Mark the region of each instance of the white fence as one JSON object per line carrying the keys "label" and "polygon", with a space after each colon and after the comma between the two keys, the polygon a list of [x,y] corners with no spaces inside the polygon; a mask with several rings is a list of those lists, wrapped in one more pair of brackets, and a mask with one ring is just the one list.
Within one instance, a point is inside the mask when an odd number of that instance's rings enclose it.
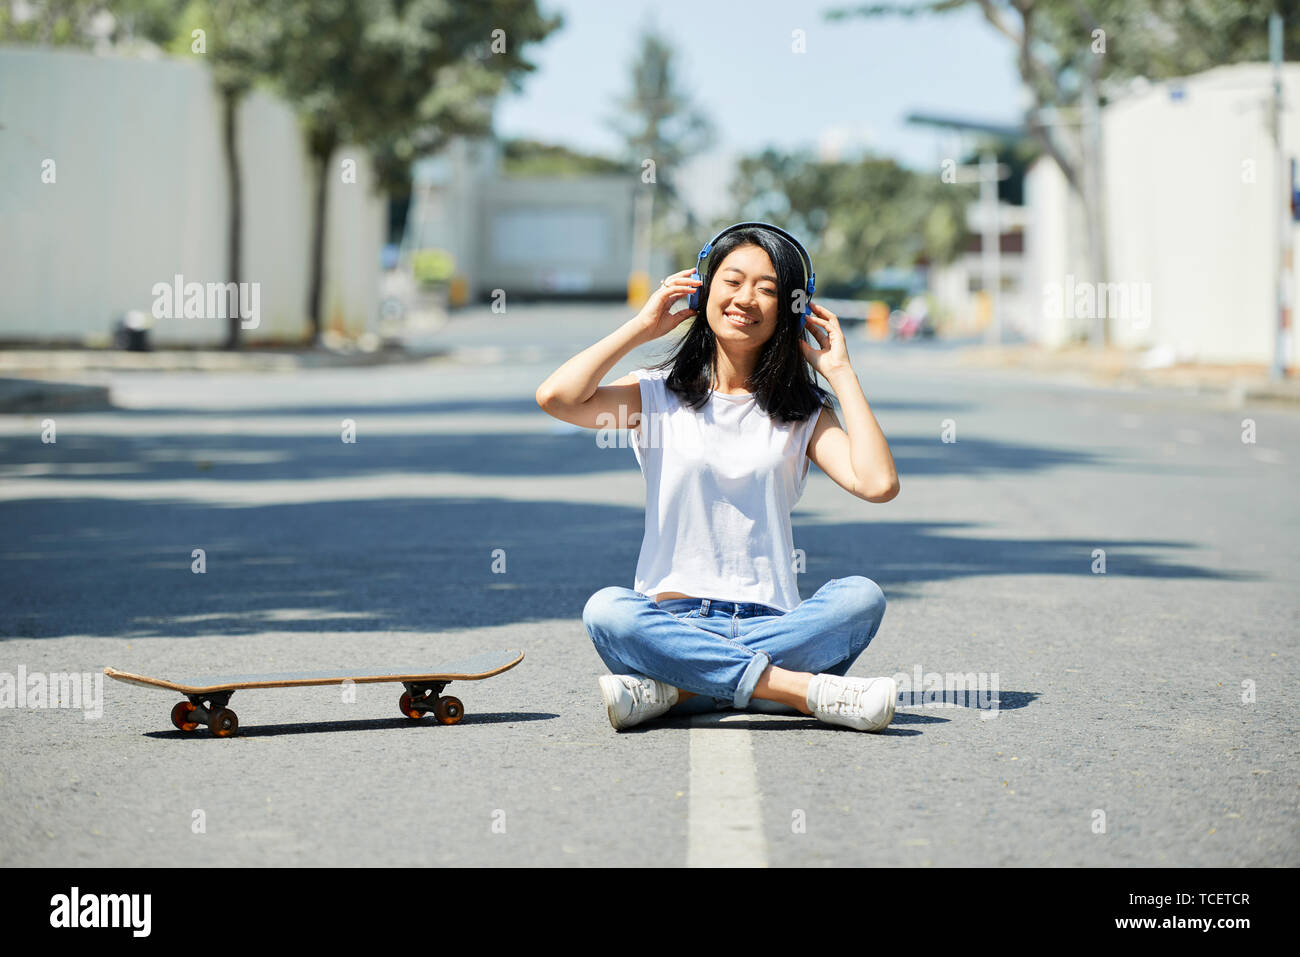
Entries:
{"label": "white fence", "polygon": [[[128,310],[154,311],[156,283],[223,283],[227,277],[227,183],[221,134],[221,102],[206,68],[194,61],[133,59],[38,48],[0,47],[0,323],[0,338],[79,342],[108,333],[113,319]],[[313,177],[295,115],[285,103],[259,90],[246,97],[237,118],[243,185],[243,281],[259,283],[260,323],[243,334],[248,340],[301,340],[306,334]],[[372,189],[369,164],[362,149],[342,149],[332,158],[325,252],[324,324],[354,334],[370,327],[376,315],[386,204]],[[224,318],[157,319],[152,337],[160,343],[217,344],[225,334]],[[343,162],[355,159],[356,183],[343,182]]]}

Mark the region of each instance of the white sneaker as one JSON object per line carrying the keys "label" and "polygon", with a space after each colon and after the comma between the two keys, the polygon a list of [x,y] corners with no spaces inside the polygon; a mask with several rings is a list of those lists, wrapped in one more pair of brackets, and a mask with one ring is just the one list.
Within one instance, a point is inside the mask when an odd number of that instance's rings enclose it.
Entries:
{"label": "white sneaker", "polygon": [[666,713],[678,700],[677,689],[667,683],[639,675],[606,675],[599,678],[600,689],[611,725],[617,730],[633,726]]}
{"label": "white sneaker", "polygon": [[886,727],[893,720],[898,693],[897,684],[893,678],[885,677],[874,678],[842,677],[829,674],[817,674],[811,680],[807,694],[807,705],[815,717],[828,723],[843,725],[861,731],[878,731]]}

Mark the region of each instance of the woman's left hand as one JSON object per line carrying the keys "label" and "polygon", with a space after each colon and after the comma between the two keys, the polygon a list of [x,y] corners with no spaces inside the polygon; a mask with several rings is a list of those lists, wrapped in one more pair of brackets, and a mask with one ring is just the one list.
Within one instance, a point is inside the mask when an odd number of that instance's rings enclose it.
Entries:
{"label": "woman's left hand", "polygon": [[844,335],[837,316],[817,303],[813,303],[805,327],[822,348],[816,348],[800,336],[799,343],[802,354],[817,373],[828,379],[839,372],[851,368]]}

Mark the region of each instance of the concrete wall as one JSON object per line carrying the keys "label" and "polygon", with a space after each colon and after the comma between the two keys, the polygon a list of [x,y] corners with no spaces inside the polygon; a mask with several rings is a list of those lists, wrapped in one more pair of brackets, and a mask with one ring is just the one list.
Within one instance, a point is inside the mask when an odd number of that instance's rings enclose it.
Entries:
{"label": "concrete wall", "polygon": [[1063,291],[1069,276],[1086,277],[1086,223],[1082,209],[1057,165],[1048,158],[1040,158],[1030,167],[1025,180],[1026,223],[1025,228],[1025,329],[1027,338],[1050,348],[1058,348],[1088,333],[1089,321],[1078,317],[1069,318],[1065,309],[1056,310],[1048,307],[1048,295],[1058,287]]}
{"label": "concrete wall", "polygon": [[[1111,325],[1116,343],[1128,345],[1163,345],[1188,358],[1219,362],[1269,362],[1273,356],[1275,319],[1276,171],[1264,104],[1271,92],[1271,69],[1264,63],[1218,68],[1180,82],[1162,84],[1107,108],[1103,119],[1110,279],[1150,283],[1152,311],[1150,326],[1123,321]],[[1300,155],[1300,124],[1294,111],[1284,116],[1286,155]],[[1285,65],[1284,95],[1290,103],[1300,102],[1300,64]]]}
{"label": "concrete wall", "polygon": [[[1274,355],[1277,179],[1265,105],[1271,94],[1271,69],[1265,64],[1242,64],[1211,70],[1194,77],[1152,85],[1111,104],[1103,112],[1103,179],[1108,287],[1122,285],[1130,300],[1149,295],[1149,309],[1131,307],[1118,318],[1107,308],[1110,341],[1128,348],[1155,348],[1180,361],[1270,364]],[[1088,318],[1049,315],[1043,306],[1054,286],[1068,292],[1070,282],[1097,284],[1086,263],[1086,225],[1081,208],[1053,163],[1041,159],[1028,176],[1030,289],[1043,297],[1032,336],[1048,346],[1059,346],[1090,325]],[[1284,114],[1284,146],[1288,156],[1300,155],[1300,117],[1293,111]],[[1300,102],[1300,63],[1284,66],[1284,95],[1290,103]],[[1300,345],[1293,334],[1288,363],[1294,366],[1300,357]],[[1300,290],[1300,268],[1294,268],[1292,287]],[[1096,288],[1098,300],[1112,290]]]}
{"label": "concrete wall", "polygon": [[[221,106],[204,66],[188,60],[122,58],[34,48],[0,47],[0,215],[0,272],[5,284],[0,300],[0,338],[77,341],[109,332],[112,318],[129,309],[152,310],[155,283],[172,281],[179,272],[187,282],[219,282],[225,280],[227,187],[221,141]],[[306,334],[312,179],[297,121],[287,104],[259,90],[246,98],[239,115],[239,147],[244,189],[244,281],[260,283],[260,327],[244,331],[248,340],[300,339]],[[377,311],[379,252],[385,231],[384,198],[371,192],[370,167],[362,150],[344,149],[333,158],[326,249],[326,319],[354,334],[369,327]],[[158,319],[152,337],[161,343],[212,344],[221,341],[225,323],[221,318]],[[357,160],[357,183],[343,184],[340,164],[348,156]],[[42,183],[42,163],[53,159],[57,181]]]}

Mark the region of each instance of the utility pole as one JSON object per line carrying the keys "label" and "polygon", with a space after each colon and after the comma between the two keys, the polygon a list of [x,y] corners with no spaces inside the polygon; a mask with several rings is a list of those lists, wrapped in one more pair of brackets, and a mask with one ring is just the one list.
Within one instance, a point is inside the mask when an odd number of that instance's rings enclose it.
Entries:
{"label": "utility pole", "polygon": [[638,308],[642,307],[651,291],[649,270],[651,263],[653,211],[654,201],[653,186],[642,185],[635,196],[632,248],[632,268],[628,283],[628,306]]}
{"label": "utility pole", "polygon": [[[1106,259],[1104,245],[1104,225],[1102,221],[1103,196],[1101,181],[1101,119],[1097,84],[1098,58],[1095,54],[1084,72],[1082,95],[1082,125],[1080,131],[1080,140],[1085,201],[1085,209],[1090,277],[1096,289],[1106,289]],[[1093,354],[1100,355],[1106,349],[1108,333],[1106,311],[1099,308],[1095,312],[1090,336]]]}
{"label": "utility pole", "polygon": [[953,166],[953,183],[979,183],[979,199],[978,214],[981,237],[981,284],[990,304],[990,322],[985,335],[985,345],[996,346],[1002,345],[1002,335],[1000,313],[1000,291],[1001,279],[999,207],[997,183],[1010,176],[1010,166],[997,162],[996,154],[988,147],[982,147],[978,165]]}
{"label": "utility pole", "polygon": [[1278,223],[1278,247],[1276,261],[1276,318],[1275,353],[1270,378],[1274,381],[1283,381],[1287,376],[1291,345],[1291,288],[1293,268],[1291,197],[1292,184],[1290,163],[1286,159],[1282,134],[1283,89],[1282,84],[1283,24],[1281,15],[1275,10],[1269,18],[1269,45],[1273,79],[1273,93],[1270,123],[1274,146],[1275,185],[1278,192],[1274,205]]}
{"label": "utility pole", "polygon": [[986,335],[986,345],[998,346],[1002,343],[1000,309],[1000,230],[998,220],[998,166],[996,155],[989,149],[981,153],[978,170],[980,196],[982,285],[989,298],[990,310],[990,322]]}
{"label": "utility pole", "polygon": [[[912,112],[906,119],[910,122],[973,134],[978,137],[979,161],[977,165],[952,166],[953,178],[943,182],[965,183],[978,182],[980,198],[977,215],[980,220],[982,285],[990,306],[990,321],[986,333],[986,344],[997,346],[1002,343],[1002,327],[1000,311],[1000,289],[1001,283],[999,210],[997,182],[1010,176],[1009,165],[996,162],[996,144],[1013,144],[1022,140],[1028,135],[1023,127],[974,121],[955,117]],[[969,217],[965,227],[970,228]]]}

